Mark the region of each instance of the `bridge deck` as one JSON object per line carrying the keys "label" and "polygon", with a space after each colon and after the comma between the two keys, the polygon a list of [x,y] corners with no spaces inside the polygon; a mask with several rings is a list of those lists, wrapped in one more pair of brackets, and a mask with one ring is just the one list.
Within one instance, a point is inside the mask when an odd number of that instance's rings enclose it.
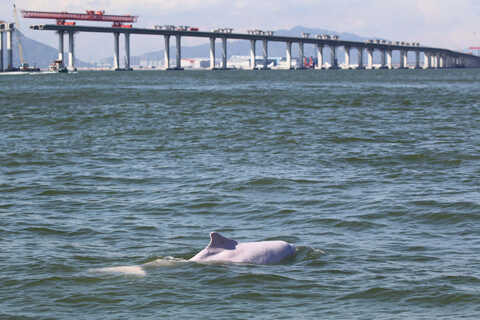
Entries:
{"label": "bridge deck", "polygon": [[157,30],[159,29],[137,28],[122,28],[95,26],[70,26],[46,24],[47,25],[34,25],[29,28],[36,30],[65,31],[100,33],[124,33],[146,35],[164,35],[205,38],[223,38],[239,40],[256,40],[261,41],[266,40],[270,42],[286,42],[310,44],[317,44],[331,46],[345,46],[353,48],[370,48],[380,50],[399,50],[408,51],[435,52],[441,54],[446,54],[472,57],[472,55],[447,49],[421,46],[412,46],[389,44],[370,43],[364,42],[353,41],[326,39],[295,37],[276,35],[259,35],[239,33],[228,33],[201,31]]}

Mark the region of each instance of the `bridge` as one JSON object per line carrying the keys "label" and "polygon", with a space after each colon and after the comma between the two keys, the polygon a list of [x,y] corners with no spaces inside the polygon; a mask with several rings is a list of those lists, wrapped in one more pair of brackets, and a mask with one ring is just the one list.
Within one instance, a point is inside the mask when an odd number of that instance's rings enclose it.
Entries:
{"label": "bridge", "polygon": [[[216,40],[220,39],[222,44],[221,69],[227,69],[227,40],[241,40],[250,41],[251,45],[250,54],[250,69],[257,69],[256,52],[256,41],[263,43],[263,70],[268,68],[267,62],[269,58],[268,47],[269,42],[282,42],[286,44],[286,54],[287,64],[292,70],[292,44],[299,44],[299,59],[303,62],[305,45],[315,45],[318,63],[316,69],[322,69],[328,59],[331,68],[338,68],[337,55],[337,49],[343,46],[345,53],[345,65],[350,66],[352,48],[357,50],[359,64],[357,69],[374,69],[373,60],[374,51],[380,52],[381,61],[380,68],[393,69],[392,58],[394,51],[398,51],[400,55],[400,68],[414,68],[418,69],[471,67],[480,67],[480,57],[447,49],[422,46],[418,43],[390,42],[377,40],[368,42],[348,41],[323,35],[311,37],[307,34],[297,37],[275,35],[271,32],[263,32],[256,30],[245,33],[233,33],[231,29],[220,29],[212,31],[201,31],[195,28],[170,26],[150,28],[134,28],[130,25],[117,27],[45,24],[30,26],[32,30],[53,31],[58,34],[58,59],[64,62],[64,36],[68,34],[69,43],[68,54],[68,70],[75,70],[75,33],[83,32],[90,33],[109,33],[113,35],[114,47],[114,70],[131,70],[130,59],[130,35],[144,35],[163,36],[165,45],[164,55],[165,69],[170,70],[183,70],[181,63],[182,51],[181,40],[185,37],[206,38],[210,40],[210,68],[215,70],[215,50]],[[8,66],[11,67],[11,34],[15,28],[12,27],[1,29],[3,42],[3,32],[7,33]],[[176,45],[176,64],[171,67],[170,56],[170,41],[174,36]],[[123,68],[120,66],[120,35],[124,36],[126,57]],[[415,54],[415,64],[409,67],[407,57],[410,52]],[[324,57],[324,47],[330,47],[330,58]],[[420,54],[424,53],[424,64],[421,65]],[[367,65],[363,63],[365,53],[367,57]],[[3,67],[3,59],[0,59]]]}

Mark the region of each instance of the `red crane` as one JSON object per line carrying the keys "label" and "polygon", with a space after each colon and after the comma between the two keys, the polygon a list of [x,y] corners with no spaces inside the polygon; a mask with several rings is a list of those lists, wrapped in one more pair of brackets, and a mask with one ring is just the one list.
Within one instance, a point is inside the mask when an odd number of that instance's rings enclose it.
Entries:
{"label": "red crane", "polygon": [[122,24],[125,23],[132,23],[137,21],[138,17],[129,15],[106,15],[105,11],[101,11],[87,10],[86,13],[51,12],[33,11],[22,10],[22,15],[24,18],[43,19],[53,19],[57,20],[57,25],[75,25],[75,22],[66,22],[66,20],[79,20],[88,21],[109,22],[113,22],[113,27],[131,28],[133,26],[130,24]]}

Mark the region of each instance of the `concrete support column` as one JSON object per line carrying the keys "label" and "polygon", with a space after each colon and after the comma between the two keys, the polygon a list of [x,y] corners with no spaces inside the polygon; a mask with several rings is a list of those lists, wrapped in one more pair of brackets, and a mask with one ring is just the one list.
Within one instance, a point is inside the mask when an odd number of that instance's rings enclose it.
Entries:
{"label": "concrete support column", "polygon": [[125,66],[125,70],[129,71],[131,70],[130,63],[131,65],[130,48],[130,35],[129,33],[125,33],[124,35],[125,39],[125,51],[126,57]]}
{"label": "concrete support column", "polygon": [[387,65],[388,70],[389,69],[393,69],[393,62],[392,55],[393,57],[392,49],[387,49],[387,53],[386,51],[387,57],[387,63],[386,61]]}
{"label": "concrete support column", "polygon": [[381,64],[380,68],[383,69],[387,69],[388,67],[387,68],[386,57],[386,49],[381,49]]}
{"label": "concrete support column", "polygon": [[416,50],[418,51],[415,51],[415,69],[420,69],[420,51]]}
{"label": "concrete support column", "polygon": [[374,49],[372,48],[367,48],[368,62],[368,69],[372,69],[374,68],[373,63],[373,53]]}
{"label": "concrete support column", "polygon": [[119,33],[115,32],[117,33],[114,33],[114,70],[119,70],[120,66],[119,55]]}
{"label": "concrete support column", "polygon": [[333,69],[337,69],[338,67],[338,62],[336,56],[336,47],[335,45],[331,45],[330,47],[331,51],[331,68]]}
{"label": "concrete support column", "polygon": [[165,46],[164,51],[164,66],[166,70],[170,69],[170,35],[164,35]]}
{"label": "concrete support column", "polygon": [[75,58],[74,47],[75,49],[74,42],[74,33],[73,31],[69,31],[69,50],[68,57],[69,55],[68,70],[70,71],[74,71],[76,70],[75,65]]}
{"label": "concrete support column", "polygon": [[305,57],[304,56],[304,44],[305,43],[301,42],[299,44],[299,61],[300,65],[298,67],[299,69],[303,69],[305,68],[304,61]]}
{"label": "concrete support column", "polygon": [[444,67],[445,69],[445,59],[443,55],[440,55],[439,58],[439,67],[443,69]]}
{"label": "concrete support column", "polygon": [[176,68],[177,70],[181,70],[181,37],[178,33],[176,36]]}
{"label": "concrete support column", "polygon": [[265,39],[263,41],[263,51],[264,65],[263,69],[266,70],[268,69],[268,41],[269,40]]}
{"label": "concrete support column", "polygon": [[4,33],[2,32],[0,32],[0,72],[4,71]]}
{"label": "concrete support column", "polygon": [[424,67],[426,69],[430,69],[432,66],[432,62],[430,58],[431,56],[430,57],[430,52],[425,52],[422,54],[426,57],[423,58],[425,59],[424,64],[425,64]]}
{"label": "concrete support column", "polygon": [[363,61],[363,53],[364,49],[363,47],[359,47],[358,49],[357,47],[358,53],[358,69],[365,69]]}
{"label": "concrete support column", "polygon": [[226,70],[227,68],[227,38],[225,37],[223,38],[222,39],[222,69]]}
{"label": "concrete support column", "polygon": [[408,52],[409,51],[405,50],[403,56],[403,62],[404,68],[408,68],[409,67],[408,64]]}
{"label": "concrete support column", "polygon": [[288,69],[291,70],[292,68],[292,57],[291,53],[292,49],[292,42],[286,42],[286,57]]}
{"label": "concrete support column", "polygon": [[350,46],[344,46],[345,56],[345,65],[346,69],[350,69],[351,60],[350,59],[350,48],[351,50]]}
{"label": "concrete support column", "polygon": [[64,64],[64,31],[58,31],[59,40],[58,47],[58,61],[59,59],[62,63],[63,66]]}
{"label": "concrete support column", "polygon": [[250,66],[252,70],[255,70],[256,68],[256,40],[252,40],[254,39],[250,40],[251,45],[250,54]]}
{"label": "concrete support column", "polygon": [[317,68],[319,69],[323,69],[324,60],[323,55],[323,49],[324,45],[322,44],[317,43],[316,48],[317,46]]}
{"label": "concrete support column", "polygon": [[404,69],[405,67],[405,57],[404,59],[405,52],[404,50],[400,50],[400,69]]}
{"label": "concrete support column", "polygon": [[211,37],[210,40],[210,67],[209,65],[210,70],[214,70],[215,68],[215,40],[217,40],[213,37]]}
{"label": "concrete support column", "polygon": [[13,29],[12,31],[11,29],[6,31],[7,41],[6,45],[7,51],[7,69],[9,70],[13,69],[13,46],[12,42],[13,36]]}

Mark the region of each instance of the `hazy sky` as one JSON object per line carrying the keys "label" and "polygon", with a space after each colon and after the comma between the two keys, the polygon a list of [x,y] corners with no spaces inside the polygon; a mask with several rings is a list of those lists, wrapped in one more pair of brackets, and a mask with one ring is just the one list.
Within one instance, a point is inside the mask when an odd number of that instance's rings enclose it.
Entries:
{"label": "hazy sky", "polygon": [[[280,0],[134,0],[15,0],[18,8],[35,10],[83,12],[87,9],[102,9],[111,14],[130,14],[140,16],[139,21],[136,25],[140,27],[150,27],[156,24],[191,25],[209,30],[215,27],[231,27],[238,31],[256,28],[273,30],[293,27],[299,25],[352,33],[368,37],[379,37],[393,40],[418,41],[422,44],[459,50],[475,45],[480,47],[480,30],[478,26],[480,19],[480,0]],[[88,60],[111,55],[113,42],[110,35],[91,35],[79,34],[78,39],[77,52],[80,58]],[[138,54],[163,48],[162,40],[154,37],[138,37],[132,40],[132,54]],[[22,20],[22,26],[29,36],[56,46],[57,41],[52,32],[26,31],[28,25],[44,23],[40,20]],[[0,20],[12,20],[11,0],[0,0],[3,4],[0,8]],[[185,44],[192,44],[199,40],[186,39]]]}

